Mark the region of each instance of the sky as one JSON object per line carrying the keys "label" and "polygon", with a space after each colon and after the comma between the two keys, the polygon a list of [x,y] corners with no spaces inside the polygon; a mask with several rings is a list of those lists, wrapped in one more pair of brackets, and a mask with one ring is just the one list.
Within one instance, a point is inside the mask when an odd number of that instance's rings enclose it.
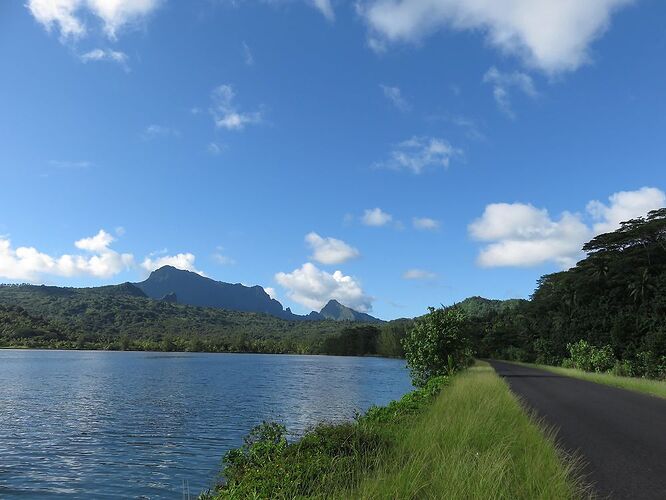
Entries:
{"label": "sky", "polygon": [[0,4],[0,196],[0,281],[92,286],[145,279],[150,271],[168,263],[222,281],[261,286],[295,312],[306,313],[332,299],[385,319],[421,315],[428,306],[447,305],[473,295],[501,299],[530,296],[540,276],[574,266],[586,240],[666,204],[666,2],[656,0],[326,0],[25,0]]}

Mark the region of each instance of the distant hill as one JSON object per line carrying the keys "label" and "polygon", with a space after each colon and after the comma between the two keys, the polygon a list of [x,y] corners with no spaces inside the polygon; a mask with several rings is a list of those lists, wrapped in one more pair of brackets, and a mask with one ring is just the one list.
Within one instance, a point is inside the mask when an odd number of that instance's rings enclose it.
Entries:
{"label": "distant hill", "polygon": [[520,305],[528,303],[528,301],[524,299],[512,299],[504,300],[488,299],[478,296],[472,296],[455,305],[466,313],[469,318],[476,318],[485,317],[494,312],[496,313],[514,309]]}
{"label": "distant hill", "polygon": [[295,321],[319,321],[323,320],[350,321],[373,323],[382,321],[364,313],[358,312],[333,300],[329,301],[320,312],[314,311],[304,316],[294,314],[289,308],[284,309],[280,302],[270,297],[261,286],[247,286],[240,284],[232,284],[214,280],[189,271],[181,270],[171,266],[165,266],[152,272],[146,281],[134,284],[148,297],[157,300],[165,300],[169,302],[202,307],[210,307],[235,311],[264,313],[283,319]]}
{"label": "distant hill", "polygon": [[383,321],[370,315],[356,311],[340,303],[336,300],[330,300],[321,310],[320,312],[313,312],[308,315],[308,319],[319,320],[350,321],[372,323],[379,323]]}

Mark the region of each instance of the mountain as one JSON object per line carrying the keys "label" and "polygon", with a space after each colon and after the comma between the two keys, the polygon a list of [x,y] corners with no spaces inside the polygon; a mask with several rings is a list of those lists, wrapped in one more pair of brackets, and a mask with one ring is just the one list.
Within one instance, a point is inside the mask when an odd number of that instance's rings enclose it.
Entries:
{"label": "mountain", "polygon": [[314,311],[304,316],[294,314],[289,308],[284,309],[280,302],[270,297],[260,285],[250,287],[240,284],[232,284],[214,280],[189,271],[181,270],[171,266],[164,266],[152,272],[146,281],[133,284],[149,298],[187,305],[225,309],[235,311],[264,313],[283,319],[298,321],[319,321],[326,320],[377,323],[382,321],[367,314],[356,311],[331,299],[320,312]]}
{"label": "mountain", "polygon": [[279,301],[272,299],[261,286],[254,286],[250,287],[240,284],[232,284],[214,280],[189,271],[181,270],[171,266],[164,266],[152,272],[146,280],[134,285],[150,298],[160,300],[167,298],[180,304],[204,307],[210,307],[245,312],[255,312],[268,314],[283,319],[300,319],[289,310],[285,311]]}
{"label": "mountain", "polygon": [[344,305],[333,299],[329,301],[319,313],[313,312],[308,315],[308,319],[317,320],[352,321],[371,323],[380,323],[382,320],[361,312],[356,311]]}

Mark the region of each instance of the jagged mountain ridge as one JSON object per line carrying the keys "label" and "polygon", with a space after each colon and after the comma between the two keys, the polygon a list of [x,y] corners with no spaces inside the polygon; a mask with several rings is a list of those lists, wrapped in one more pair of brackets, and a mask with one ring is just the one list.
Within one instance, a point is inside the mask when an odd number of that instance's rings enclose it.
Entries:
{"label": "jagged mountain ridge", "polygon": [[147,279],[134,285],[150,298],[160,301],[168,296],[170,301],[188,305],[218,308],[237,311],[265,313],[282,319],[298,321],[318,321],[322,320],[376,322],[382,321],[364,313],[359,312],[341,304],[336,300],[330,300],[320,312],[313,312],[304,316],[295,314],[288,308],[284,309],[280,302],[271,298],[261,286],[246,286],[239,283],[233,284],[214,280],[189,271],[181,270],[171,266],[164,266],[152,272]]}

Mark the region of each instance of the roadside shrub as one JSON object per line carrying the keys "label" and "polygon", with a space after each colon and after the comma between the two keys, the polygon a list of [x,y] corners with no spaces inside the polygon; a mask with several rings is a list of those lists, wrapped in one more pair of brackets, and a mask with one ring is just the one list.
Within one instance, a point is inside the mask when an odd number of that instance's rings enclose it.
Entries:
{"label": "roadside shrub", "polygon": [[611,347],[607,345],[600,347],[593,346],[586,341],[581,339],[577,342],[567,344],[567,348],[570,353],[570,362],[568,362],[566,367],[573,367],[584,371],[593,372],[606,372],[611,370],[616,363],[616,360]]}
{"label": "roadside shrub", "polygon": [[413,384],[418,387],[423,387],[430,378],[442,375],[450,375],[456,370],[469,364],[472,360],[467,331],[467,325],[464,314],[457,308],[437,308],[429,307],[429,313],[416,320],[413,328],[403,340],[406,360],[410,371]]}

